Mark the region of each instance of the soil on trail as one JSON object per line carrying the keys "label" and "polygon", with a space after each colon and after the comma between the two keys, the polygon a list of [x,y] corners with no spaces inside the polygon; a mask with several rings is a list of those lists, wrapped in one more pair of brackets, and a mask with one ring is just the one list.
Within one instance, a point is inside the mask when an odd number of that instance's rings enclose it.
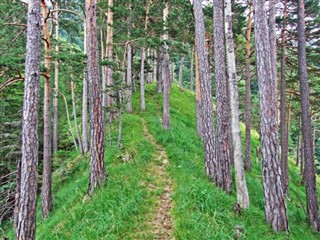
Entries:
{"label": "soil on trail", "polygon": [[[164,181],[163,192],[158,199],[156,212],[153,221],[149,224],[156,238],[160,240],[169,239],[173,240],[174,239],[172,232],[172,219],[171,215],[172,203],[171,195],[173,191],[172,186],[172,180],[166,170],[169,163],[167,154],[162,146],[156,143],[156,142],[152,135],[149,132],[145,121],[143,129],[146,139],[156,147],[155,162],[156,163],[155,176],[153,176],[163,183]],[[156,188],[161,188],[158,186],[149,185],[148,187],[151,189]]]}

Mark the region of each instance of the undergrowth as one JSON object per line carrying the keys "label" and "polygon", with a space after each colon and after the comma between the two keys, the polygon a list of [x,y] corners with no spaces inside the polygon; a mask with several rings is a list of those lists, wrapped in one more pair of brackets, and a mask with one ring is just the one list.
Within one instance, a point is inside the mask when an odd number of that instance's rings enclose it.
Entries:
{"label": "undergrowth", "polygon": [[[108,178],[105,184],[98,189],[90,199],[85,198],[88,185],[89,156],[80,156],[77,152],[66,153],[56,157],[54,162],[56,170],[53,176],[54,210],[46,220],[41,220],[40,200],[38,204],[37,225],[37,239],[154,239],[150,223],[156,211],[157,199],[161,192],[148,189],[145,185],[152,184],[158,184],[152,174],[150,166],[154,161],[156,149],[151,143],[147,141],[143,133],[143,121],[146,121],[149,130],[157,142],[165,148],[170,162],[168,171],[173,180],[174,190],[172,195],[173,203],[173,233],[176,239],[204,240],[215,239],[234,239],[235,228],[239,227],[244,230],[239,239],[318,239],[319,236],[308,227],[305,212],[305,192],[298,169],[290,161],[290,196],[287,201],[290,229],[290,233],[274,233],[264,220],[264,207],[260,161],[256,162],[255,149],[259,142],[257,133],[252,131],[252,171],[246,174],[247,183],[250,196],[250,208],[238,214],[233,212],[233,205],[236,201],[235,185],[231,195],[226,194],[218,188],[205,176],[203,158],[203,148],[201,140],[196,136],[195,113],[195,95],[187,90],[182,90],[174,85],[170,96],[171,104],[171,129],[165,132],[161,127],[162,107],[162,96],[155,91],[155,84],[147,85],[146,94],[146,112],[141,113],[139,109],[139,95],[135,94],[133,98],[134,104],[134,114],[124,114],[123,135],[123,147],[120,151],[116,149],[117,121],[111,128],[112,146],[106,141],[106,163],[108,174]],[[14,238],[13,230],[7,230],[4,235]],[[242,133],[245,128],[242,124]]]}

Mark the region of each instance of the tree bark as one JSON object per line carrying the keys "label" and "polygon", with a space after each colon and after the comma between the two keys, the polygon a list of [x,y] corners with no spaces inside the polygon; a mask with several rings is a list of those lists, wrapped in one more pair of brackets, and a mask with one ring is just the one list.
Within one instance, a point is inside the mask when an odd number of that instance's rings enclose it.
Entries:
{"label": "tree bark", "polygon": [[[83,150],[85,153],[89,151],[88,140],[88,63],[88,56],[86,59],[86,64],[84,70],[82,92],[83,90],[82,97],[82,138]],[[85,19],[83,24],[84,26],[84,54],[87,55],[88,44],[87,33],[86,21]]]}
{"label": "tree bark", "polygon": [[218,170],[218,186],[226,191],[226,192],[231,193],[232,189],[232,184],[230,152],[230,146],[231,142],[229,138],[230,136],[230,125],[229,112],[230,110],[228,100],[228,93],[226,73],[225,64],[226,63],[225,59],[224,30],[223,11],[224,7],[223,4],[223,0],[214,0],[214,41],[215,73],[216,85],[217,107],[217,146]]}
{"label": "tree bark", "polygon": [[49,213],[52,209],[52,193],[51,189],[52,181],[52,174],[51,151],[52,144],[51,139],[51,127],[50,104],[51,86],[50,67],[51,63],[50,48],[50,44],[49,21],[48,14],[50,14],[44,0],[41,1],[43,18],[44,19],[43,32],[45,56],[45,70],[46,68],[44,83],[44,95],[43,118],[44,123],[43,128],[43,165],[42,186],[41,190],[42,204],[42,215],[44,219],[47,218]]}
{"label": "tree bark", "polygon": [[216,153],[215,138],[213,122],[212,95],[210,76],[209,68],[208,53],[206,47],[205,29],[203,12],[202,7],[202,0],[195,0],[193,6],[195,22],[196,45],[197,53],[200,82],[201,95],[201,101],[203,136],[204,149],[205,165],[205,169],[208,176],[212,178],[216,182],[217,180],[217,166]]}
{"label": "tree bark", "polygon": [[140,107],[141,111],[145,111],[146,110],[145,101],[145,80],[144,76],[145,76],[144,72],[145,54],[145,48],[143,47],[141,47],[141,61],[140,78]]}
{"label": "tree bark", "polygon": [[[113,60],[113,13],[112,9],[113,5],[113,0],[108,0],[107,24],[107,30],[106,51],[106,59],[110,62],[114,61]],[[105,90],[106,95],[104,99],[103,105],[104,107],[106,106],[110,108],[110,107],[114,105],[114,100],[112,96],[113,80],[113,70],[111,66],[107,66],[105,76],[106,74],[106,92]],[[109,115],[109,122],[111,123],[115,120],[116,116],[116,114],[114,111],[110,110]]]}
{"label": "tree bark", "polygon": [[162,70],[163,54],[160,50],[158,53],[157,60],[157,93],[162,93],[163,85]]}
{"label": "tree bark", "polygon": [[28,7],[27,38],[26,50],[25,73],[24,95],[22,125],[22,144],[21,149],[22,153],[21,162],[20,191],[21,189],[18,207],[18,217],[16,231],[16,239],[35,239],[36,227],[36,210],[37,188],[38,152],[38,136],[37,132],[38,126],[39,98],[40,61],[41,29],[41,24],[40,1],[30,0]]}
{"label": "tree bark", "polygon": [[169,14],[169,1],[165,1],[165,7],[163,10],[164,32],[163,37],[164,43],[165,41],[163,48],[163,54],[162,71],[161,69],[162,74],[163,94],[163,110],[162,125],[165,130],[168,130],[170,127],[170,75],[169,62],[168,46],[166,42],[168,39],[167,23],[167,19]]}
{"label": "tree bark", "polygon": [[197,135],[202,138],[203,138],[203,129],[202,122],[203,124],[202,115],[202,111],[201,106],[202,108],[201,99],[201,95],[200,82],[199,65],[197,51],[195,55],[196,67],[196,115],[197,131]]}
{"label": "tree bark", "polygon": [[127,79],[126,77],[127,83],[127,100],[126,109],[127,113],[131,113],[132,111],[132,47],[130,43],[128,43],[127,46],[127,73],[126,71]]}
{"label": "tree bark", "polygon": [[226,50],[229,81],[230,106],[231,112],[231,125],[233,146],[234,160],[235,173],[237,194],[237,201],[241,208],[249,208],[249,198],[245,176],[244,170],[244,166],[242,156],[242,152],[240,131],[239,110],[238,83],[237,83],[236,68],[234,46],[233,34],[232,27],[232,17],[231,0],[225,0],[225,23],[226,45]]}
{"label": "tree bark", "polygon": [[246,170],[251,171],[251,79],[250,66],[251,46],[251,42],[252,20],[252,1],[250,0],[249,3],[249,10],[247,26],[246,33],[246,63],[245,67],[246,83],[246,135],[246,157],[245,166]]}
{"label": "tree bark", "polygon": [[300,89],[301,99],[300,97],[302,116],[302,133],[303,137],[305,169],[304,169],[307,204],[307,210],[309,223],[313,229],[319,232],[320,230],[319,209],[316,188],[315,170],[314,161],[313,143],[312,136],[311,118],[310,111],[309,89],[307,68],[306,53],[305,30],[305,13],[304,0],[298,0],[298,57]]}
{"label": "tree bark", "polygon": [[280,122],[281,126],[281,168],[282,173],[283,191],[285,195],[288,195],[288,131],[287,118],[286,113],[287,115],[286,98],[286,56],[286,39],[287,5],[287,0],[285,0],[284,5],[283,22],[283,26],[281,34],[281,95],[280,106],[281,118]]}
{"label": "tree bark", "polygon": [[180,88],[183,88],[183,81],[182,83],[183,79],[183,67],[185,56],[184,54],[181,58],[181,60],[179,68],[179,84]]}
{"label": "tree bark", "polygon": [[[59,62],[55,61],[54,73],[55,79],[54,77],[54,82],[53,109],[54,113],[53,128],[53,155],[58,149],[58,136],[59,116],[58,101],[59,81]],[[59,43],[58,45],[59,37],[59,12],[56,12],[55,17],[55,37],[57,42],[55,46],[55,50],[56,54],[59,52]],[[55,9],[58,9],[58,2],[55,2]]]}
{"label": "tree bark", "polygon": [[275,231],[287,231],[288,229],[287,211],[283,191],[281,177],[281,171],[278,156],[278,135],[277,112],[277,105],[275,101],[275,82],[272,78],[273,76],[269,73],[272,71],[271,52],[269,38],[268,26],[266,16],[265,4],[264,1],[254,0],[253,3],[255,15],[255,40],[257,64],[257,71],[260,99],[260,109],[261,141],[263,184],[265,204],[265,218]]}
{"label": "tree bark", "polygon": [[88,49],[88,68],[89,84],[90,102],[89,100],[90,108],[90,126],[91,130],[90,153],[90,174],[89,181],[88,194],[90,197],[93,193],[95,188],[100,185],[104,182],[107,176],[105,168],[104,158],[105,130],[104,114],[102,108],[101,92],[100,89],[101,84],[99,74],[99,63],[98,42],[96,28],[96,0],[87,0],[87,6],[86,13],[87,21],[88,45],[90,46]]}
{"label": "tree bark", "polygon": [[190,74],[190,91],[193,91],[194,85],[194,50],[192,46],[191,51],[191,59]]}

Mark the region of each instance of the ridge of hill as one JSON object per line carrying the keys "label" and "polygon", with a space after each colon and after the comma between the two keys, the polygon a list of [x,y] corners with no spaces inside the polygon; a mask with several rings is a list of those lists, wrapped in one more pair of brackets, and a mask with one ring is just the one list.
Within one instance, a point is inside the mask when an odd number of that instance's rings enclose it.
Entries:
{"label": "ridge of hill", "polygon": [[[123,123],[123,148],[118,151],[116,146],[117,132],[117,120],[111,127],[111,147],[109,138],[106,142],[106,158],[108,178],[105,184],[98,189],[90,200],[85,197],[88,184],[89,155],[82,156],[75,152],[60,152],[54,159],[55,171],[53,175],[53,184],[54,210],[46,220],[42,220],[40,207],[37,216],[37,239],[139,239],[204,239],[258,239],[318,239],[319,235],[308,228],[305,211],[305,191],[297,168],[290,160],[290,196],[287,200],[290,233],[274,233],[264,220],[264,205],[260,162],[252,161],[252,172],[245,172],[250,198],[250,208],[238,214],[233,212],[233,205],[236,201],[235,184],[233,184],[233,192],[230,196],[218,188],[207,178],[204,171],[202,141],[196,136],[195,105],[195,95],[187,90],[183,90],[174,85],[170,95],[171,107],[171,130],[165,131],[161,128],[162,104],[162,96],[156,93],[156,84],[149,84],[146,89],[146,112],[139,112],[139,95],[134,93],[134,110],[132,114],[124,114]],[[252,159],[255,159],[254,149],[259,143],[258,134],[252,131]],[[10,230],[0,234],[8,235],[13,240],[14,232]]]}

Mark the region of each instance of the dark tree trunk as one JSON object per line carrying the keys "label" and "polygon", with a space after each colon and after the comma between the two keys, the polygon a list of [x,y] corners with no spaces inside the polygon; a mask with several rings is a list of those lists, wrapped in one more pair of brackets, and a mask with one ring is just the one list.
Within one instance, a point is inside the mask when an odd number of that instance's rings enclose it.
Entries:
{"label": "dark tree trunk", "polygon": [[281,34],[281,90],[281,95],[280,106],[281,118],[280,122],[281,126],[281,169],[282,173],[283,191],[285,195],[288,195],[288,131],[287,118],[286,113],[287,115],[286,98],[286,55],[285,51],[286,47],[286,29],[287,7],[287,0],[285,0],[284,6],[283,21],[283,26]]}
{"label": "dark tree trunk", "polygon": [[41,24],[40,1],[30,0],[28,8],[27,38],[26,53],[25,71],[24,98],[22,124],[22,144],[21,148],[22,154],[21,163],[20,190],[20,196],[18,206],[18,217],[16,229],[16,239],[35,239],[36,227],[36,211],[37,189],[38,151],[38,136],[37,132],[38,126],[39,98],[40,59],[41,31]]}
{"label": "dark tree trunk", "polygon": [[311,226],[313,228],[317,231],[320,231],[319,209],[316,188],[315,170],[314,161],[313,143],[312,136],[311,117],[310,112],[309,93],[309,89],[307,69],[306,53],[305,32],[305,15],[304,0],[298,0],[298,56],[299,72],[300,88],[301,98],[302,124],[303,144],[305,167],[304,171],[305,179],[306,192],[307,202],[307,207],[308,219]]}
{"label": "dark tree trunk", "polygon": [[265,218],[275,231],[287,231],[288,229],[287,211],[283,191],[281,177],[281,171],[278,156],[278,134],[277,111],[277,105],[275,101],[275,83],[270,73],[272,70],[272,66],[270,52],[271,52],[269,38],[268,26],[267,22],[265,5],[264,1],[254,0],[255,24],[255,40],[257,64],[257,72],[259,88],[260,102],[260,113],[261,141],[263,184],[265,204]]}
{"label": "dark tree trunk", "polygon": [[216,84],[217,108],[217,144],[218,174],[218,186],[226,191],[226,192],[231,193],[232,189],[232,184],[230,150],[230,143],[231,145],[230,136],[230,110],[228,98],[228,90],[226,73],[226,69],[225,46],[223,13],[224,9],[223,0],[214,0],[214,39],[215,73]]}
{"label": "dark tree trunk", "polygon": [[127,46],[127,82],[127,100],[126,109],[127,113],[131,113],[132,111],[132,47],[130,43],[128,43]]}
{"label": "dark tree trunk", "polygon": [[[54,113],[53,128],[53,155],[58,149],[58,135],[59,115],[58,100],[59,80],[59,62],[55,60],[54,77],[54,82],[53,109]],[[60,13],[56,12],[55,17],[55,38],[58,43],[59,40],[59,14]],[[55,49],[56,55],[59,51],[59,44],[57,43],[56,42]],[[54,6],[56,10],[57,8],[58,10],[58,2],[56,2]]]}
{"label": "dark tree trunk", "polygon": [[41,190],[42,204],[42,214],[43,218],[47,218],[49,213],[52,209],[52,193],[51,189],[52,181],[52,174],[51,151],[52,144],[51,139],[51,125],[50,104],[51,86],[50,67],[51,63],[50,48],[50,35],[48,25],[49,18],[46,17],[50,14],[46,5],[45,0],[41,1],[42,7],[43,19],[46,19],[43,26],[43,32],[45,55],[45,67],[46,69],[44,83],[44,95],[43,118],[44,123],[43,128],[43,165],[42,186]]}
{"label": "dark tree trunk", "polygon": [[250,66],[251,46],[251,42],[252,20],[252,3],[250,0],[249,5],[249,12],[247,25],[246,34],[246,63],[245,67],[246,83],[246,135],[245,133],[246,139],[246,154],[245,169],[249,171],[251,171],[251,79]]}
{"label": "dark tree trunk", "polygon": [[185,56],[184,54],[181,58],[181,60],[179,68],[179,84],[180,88],[183,88],[183,67]]}
{"label": "dark tree trunk", "polygon": [[140,107],[141,111],[145,111],[146,110],[145,101],[145,76],[144,72],[145,56],[145,49],[143,46],[141,49],[141,61],[140,78]]}
{"label": "dark tree trunk", "polygon": [[[163,59],[162,68],[161,73],[162,71],[163,89],[163,111],[162,124],[164,129],[167,130],[170,128],[170,72],[169,65],[170,59],[169,61],[168,46],[166,42],[165,43],[163,47]],[[164,24],[163,31],[164,29],[163,40],[165,41],[169,40],[168,39],[167,20],[169,12],[169,1],[165,1],[165,7],[163,10],[163,16]]]}
{"label": "dark tree trunk", "polygon": [[157,78],[156,76],[157,80],[157,93],[162,93],[163,86],[162,69],[162,65],[163,59],[162,61],[163,55],[164,54],[160,51],[158,52],[157,61]]}
{"label": "dark tree trunk", "polygon": [[212,94],[209,68],[208,53],[206,47],[205,29],[203,12],[202,7],[202,0],[195,0],[193,6],[195,21],[196,46],[198,62],[199,73],[201,94],[201,104],[203,140],[204,146],[205,168],[207,175],[211,177],[216,183],[217,179],[217,175],[218,171],[217,167],[216,152],[215,138],[213,122]]}
{"label": "dark tree trunk", "polygon": [[100,185],[105,181],[107,175],[106,173],[104,159],[104,144],[105,136],[104,132],[105,126],[102,107],[101,92],[100,88],[101,84],[99,74],[99,64],[98,43],[96,27],[96,0],[87,0],[87,7],[86,11],[88,36],[88,45],[91,46],[87,49],[88,51],[88,71],[89,83],[90,124],[91,131],[90,152],[91,157],[90,162],[90,175],[88,193],[90,197],[93,193],[95,188]]}

